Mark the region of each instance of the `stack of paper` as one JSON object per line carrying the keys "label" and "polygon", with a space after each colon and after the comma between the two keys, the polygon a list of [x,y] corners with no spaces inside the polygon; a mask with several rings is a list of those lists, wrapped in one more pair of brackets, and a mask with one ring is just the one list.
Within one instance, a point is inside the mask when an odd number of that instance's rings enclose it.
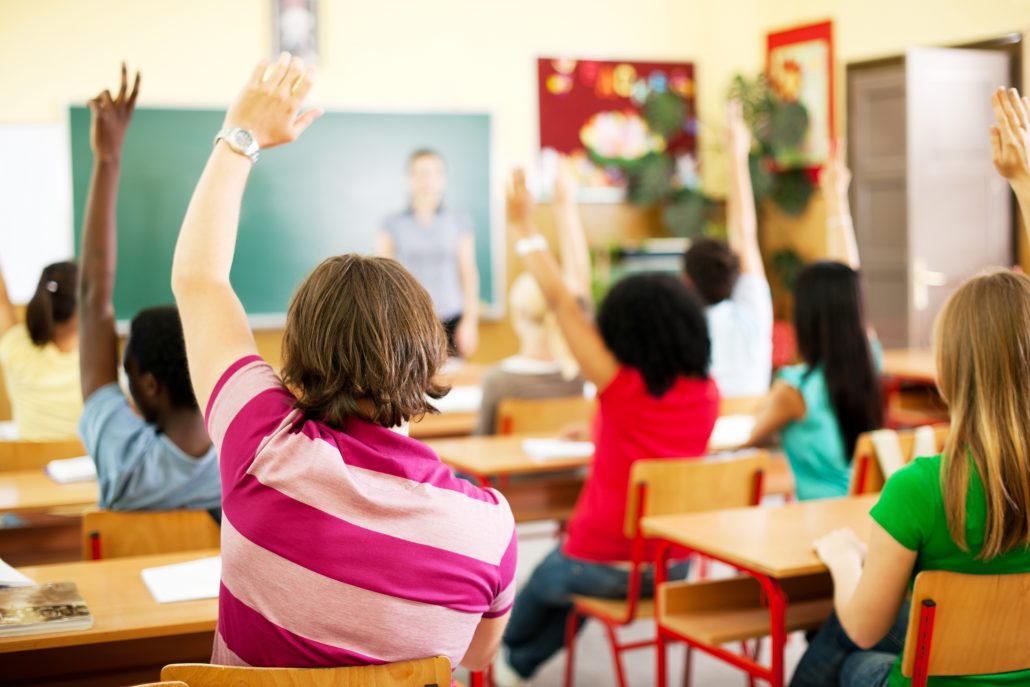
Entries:
{"label": "stack of paper", "polygon": [[221,561],[220,555],[176,564],[144,569],[141,572],[142,579],[154,598],[159,603],[167,603],[183,601],[217,598],[220,585]]}
{"label": "stack of paper", "polygon": [[540,461],[585,458],[591,457],[594,453],[594,443],[587,441],[567,441],[558,439],[536,438],[528,438],[522,441],[523,451],[534,460]]}
{"label": "stack of paper", "polygon": [[70,582],[11,587],[0,589],[0,637],[8,637],[35,634],[89,629],[93,624],[93,619],[75,584]]}
{"label": "stack of paper", "polygon": [[55,481],[62,484],[93,481],[97,480],[97,474],[94,462],[88,455],[81,457],[52,461],[47,464],[46,469],[47,474]]}

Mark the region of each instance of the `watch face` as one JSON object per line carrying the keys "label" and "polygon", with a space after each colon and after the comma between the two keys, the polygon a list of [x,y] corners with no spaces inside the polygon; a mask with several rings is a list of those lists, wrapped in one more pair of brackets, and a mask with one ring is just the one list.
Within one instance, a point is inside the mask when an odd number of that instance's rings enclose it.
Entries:
{"label": "watch face", "polygon": [[248,150],[254,143],[254,139],[249,131],[242,129],[234,130],[231,135],[233,143],[242,150]]}

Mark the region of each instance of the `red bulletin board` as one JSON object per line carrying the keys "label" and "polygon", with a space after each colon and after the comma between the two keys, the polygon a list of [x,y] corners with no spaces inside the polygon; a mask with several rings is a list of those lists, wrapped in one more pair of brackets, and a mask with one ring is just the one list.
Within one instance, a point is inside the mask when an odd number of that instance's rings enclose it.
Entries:
{"label": "red bulletin board", "polygon": [[785,99],[801,101],[809,113],[809,131],[795,164],[789,165],[811,168],[820,167],[829,157],[831,143],[835,136],[835,82],[832,21],[828,21],[767,34],[766,72],[774,89]]}
{"label": "red bulletin board", "polygon": [[[695,96],[695,72],[693,63],[584,60],[561,58],[539,58],[538,63],[538,79],[540,147],[546,153],[553,151],[571,156],[577,164],[582,181],[589,186],[621,186],[619,176],[609,170],[596,169],[587,157],[583,139],[584,133],[598,115],[608,117],[606,135],[619,137],[624,129],[627,140],[640,131],[631,127],[639,124],[643,103],[652,91],[673,91],[686,98],[689,115],[681,132],[664,143],[665,147],[677,157],[686,156],[696,157],[697,135]],[[622,142],[613,142],[618,149]]]}

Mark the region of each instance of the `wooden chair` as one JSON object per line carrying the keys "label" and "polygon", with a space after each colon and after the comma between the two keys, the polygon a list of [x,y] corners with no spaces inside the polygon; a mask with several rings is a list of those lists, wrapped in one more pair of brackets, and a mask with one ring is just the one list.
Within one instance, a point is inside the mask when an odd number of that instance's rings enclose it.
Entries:
{"label": "wooden chair", "polygon": [[161,672],[161,679],[167,681],[178,681],[190,687],[235,687],[242,684],[251,687],[450,687],[452,678],[450,661],[445,657],[436,657],[379,665],[330,668],[259,668],[218,666],[206,664],[174,664],[166,666]]}
{"label": "wooden chair", "polygon": [[497,434],[506,435],[518,433],[534,433],[555,434],[570,424],[587,421],[594,415],[595,401],[579,396],[565,397],[529,399],[507,398],[501,401],[498,408],[495,430]]}
{"label": "wooden chair", "polygon": [[[902,462],[906,464],[915,458],[917,428],[910,430],[881,430],[863,433],[857,439],[853,461],[853,474],[850,492],[854,495],[880,492],[885,482],[884,472],[881,468],[882,458],[878,453],[876,445],[881,442],[874,440],[874,433],[886,439],[892,435],[896,436],[897,446]],[[940,451],[946,441],[949,429],[949,425],[938,425],[933,427],[935,433],[936,451]]]}
{"label": "wooden chair", "polygon": [[972,676],[1030,670],[1030,642],[1026,642],[1026,628],[1030,620],[1030,573],[1001,575],[972,575],[940,571],[929,571],[918,574],[915,582],[902,666],[904,676],[912,678],[912,687],[925,687],[928,678],[936,676]]}
{"label": "wooden chair", "polygon": [[163,681],[161,682],[146,683],[144,684],[134,686],[136,687],[190,687],[186,683],[179,681]]}
{"label": "wooden chair", "polygon": [[656,645],[653,639],[620,644],[617,635],[617,628],[628,625],[635,620],[654,616],[654,600],[641,598],[640,591],[642,568],[651,561],[645,558],[646,541],[638,526],[643,517],[688,513],[757,505],[762,495],[762,478],[768,459],[765,451],[756,451],[748,454],[722,458],[640,460],[631,466],[624,532],[633,542],[633,557],[626,599],[611,599],[577,596],[566,627],[566,663],[565,686],[572,687],[574,674],[574,648],[580,619],[593,618],[604,624],[612,648],[618,685],[626,687],[626,679],[621,656],[623,652]]}
{"label": "wooden chair", "polygon": [[82,529],[83,559],[93,560],[218,548],[220,543],[220,528],[209,512],[183,510],[147,512],[123,512],[99,510],[86,512],[83,516]]}
{"label": "wooden chair", "polygon": [[41,469],[53,460],[71,458],[86,455],[86,451],[79,439],[73,439],[54,441],[0,441],[0,472]]}

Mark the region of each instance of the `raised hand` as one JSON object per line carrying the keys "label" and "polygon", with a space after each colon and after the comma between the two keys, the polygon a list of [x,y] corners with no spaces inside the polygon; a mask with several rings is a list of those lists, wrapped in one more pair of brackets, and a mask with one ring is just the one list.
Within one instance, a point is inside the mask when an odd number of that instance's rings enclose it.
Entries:
{"label": "raised hand", "polygon": [[131,92],[128,91],[128,80],[127,67],[123,61],[121,68],[121,82],[117,97],[112,98],[110,91],[106,89],[87,103],[92,115],[91,132],[91,146],[97,160],[107,162],[120,160],[124,137],[133,113],[140,86],[140,74],[137,70]]}
{"label": "raised hand", "polygon": [[268,148],[294,141],[323,113],[321,109],[311,109],[301,113],[301,108],[313,84],[314,71],[306,67],[301,59],[284,52],[275,63],[270,66],[264,60],[258,63],[246,85],[226,115],[225,126],[242,128],[251,131],[262,148]]}
{"label": "raised hand", "polygon": [[564,205],[575,204],[577,198],[578,188],[578,182],[572,167],[572,163],[567,157],[561,156],[558,161],[553,193],[553,199],[556,204]]}
{"label": "raised hand", "polygon": [[519,167],[513,173],[512,184],[509,190],[507,202],[509,223],[516,233],[516,238],[525,238],[535,233],[533,223],[533,216],[535,208],[535,201],[527,186],[524,171]]}
{"label": "raised hand", "polygon": [[831,152],[830,157],[822,169],[819,179],[819,185],[824,198],[828,203],[846,201],[848,197],[848,191],[853,174],[844,162],[844,146],[842,141],[836,140],[831,143]]}
{"label": "raised hand", "polygon": [[752,143],[751,133],[744,120],[742,104],[739,100],[732,100],[728,103],[727,110],[728,123],[727,134],[727,149],[729,153],[736,160],[747,160],[751,151]]}
{"label": "raised hand", "polygon": [[992,107],[997,124],[991,127],[992,160],[999,173],[1013,185],[1030,184],[1030,101],[1025,97],[1021,97],[1016,89],[999,88],[992,96]]}

